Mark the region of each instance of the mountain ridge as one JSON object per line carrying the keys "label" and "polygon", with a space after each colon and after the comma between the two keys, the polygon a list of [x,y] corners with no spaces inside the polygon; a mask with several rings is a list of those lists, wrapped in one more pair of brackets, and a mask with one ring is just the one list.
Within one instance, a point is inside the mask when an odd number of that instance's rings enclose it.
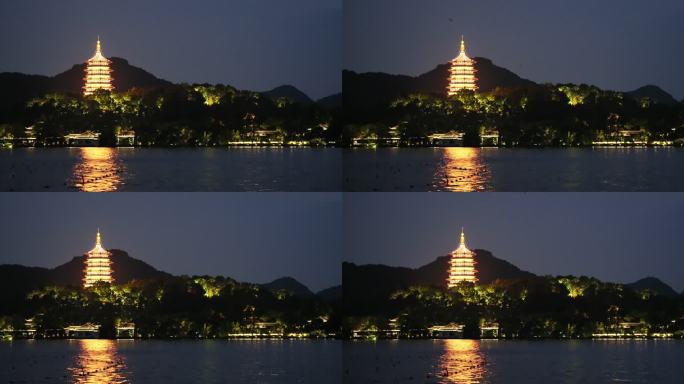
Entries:
{"label": "mountain ridge", "polygon": [[[69,69],[52,76],[33,74],[26,74],[19,72],[0,72],[0,122],[4,120],[4,117],[21,108],[31,99],[52,92],[59,92],[71,94],[81,94],[86,63],[73,64]],[[113,84],[115,91],[124,92],[134,88],[139,88],[143,89],[171,87],[181,85],[158,77],[142,68],[133,65],[126,59],[118,57],[111,57],[113,76]],[[308,95],[291,85],[283,85],[260,93],[270,98],[286,97],[297,103],[308,104],[316,103]],[[323,98],[334,97],[334,94]]]}
{"label": "mountain ridge", "polygon": [[[362,316],[377,308],[381,311],[389,305],[389,296],[398,290],[417,285],[432,286],[445,288],[447,279],[449,256],[438,256],[435,260],[417,268],[412,268],[379,264],[371,264],[359,265],[348,262],[343,262],[342,278],[343,282],[343,300],[346,314]],[[524,270],[505,260],[497,258],[489,251],[481,249],[474,249],[478,284],[490,284],[499,279],[504,280],[532,280],[543,277]],[[649,277],[623,285],[638,292],[645,290],[668,296],[676,296],[677,292],[657,278]]]}
{"label": "mountain ridge", "polygon": [[[374,121],[377,117],[377,110],[386,108],[390,103],[398,98],[414,93],[420,93],[446,96],[446,89],[448,84],[449,64],[443,63],[424,73],[414,76],[399,74],[391,74],[377,71],[369,72],[357,72],[350,70],[343,70],[343,99],[347,119],[351,122],[359,122]],[[521,88],[532,87],[542,84],[522,77],[508,69],[497,65],[490,59],[482,57],[474,57],[475,67],[477,72],[479,92],[490,92],[500,88]],[[655,101],[666,104],[676,104],[677,100],[661,88],[654,85],[646,85],[631,91],[621,91],[626,95],[638,100],[648,97]]]}
{"label": "mountain ridge", "polygon": [[[82,286],[85,255],[71,257],[72,259],[53,268],[49,268],[16,264],[0,264],[0,314],[3,307],[14,307],[23,301],[28,292],[48,285]],[[142,260],[132,257],[125,251],[117,249],[110,249],[113,268],[113,276],[115,284],[124,284],[136,280],[158,279],[162,280],[179,278],[164,271],[159,270]],[[325,289],[317,293],[313,293],[308,287],[291,277],[282,277],[265,284],[256,284],[273,291],[284,289],[296,296],[307,298],[318,297],[324,300],[335,301],[334,292],[332,296],[327,290],[335,290],[336,286]]]}

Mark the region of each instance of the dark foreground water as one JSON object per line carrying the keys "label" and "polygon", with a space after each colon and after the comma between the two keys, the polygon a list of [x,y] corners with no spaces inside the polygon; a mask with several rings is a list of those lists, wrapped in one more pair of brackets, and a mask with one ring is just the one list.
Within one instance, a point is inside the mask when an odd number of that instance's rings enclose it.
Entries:
{"label": "dark foreground water", "polygon": [[528,341],[478,340],[397,340],[374,342],[349,342],[344,345],[343,359],[344,383],[537,383],[541,384],[554,383],[683,383],[684,342],[672,340],[589,341]]}
{"label": "dark foreground water", "polygon": [[0,150],[0,191],[341,191],[341,150],[333,148],[180,148],[169,149],[147,148],[110,148],[86,147],[82,148],[21,148],[10,150]]}
{"label": "dark foreground water", "polygon": [[338,341],[286,340],[222,341],[151,341],[129,340],[66,340],[54,341],[26,340],[10,342],[0,342],[0,383],[125,383],[267,383],[340,383],[342,379],[341,366],[342,343]]}
{"label": "dark foreground water", "polygon": [[556,149],[454,148],[381,148],[377,149],[351,149],[343,151],[344,191],[684,191],[684,149],[676,148],[594,148],[576,149],[560,148]]}

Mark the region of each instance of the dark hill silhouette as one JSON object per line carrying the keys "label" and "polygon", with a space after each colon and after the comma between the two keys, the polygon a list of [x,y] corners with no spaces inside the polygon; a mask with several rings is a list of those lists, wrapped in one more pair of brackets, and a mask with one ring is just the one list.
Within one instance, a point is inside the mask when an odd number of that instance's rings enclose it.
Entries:
{"label": "dark hill silhouette", "polygon": [[[29,75],[21,73],[0,73],[0,122],[8,121],[6,116],[15,116],[25,105],[31,99],[52,92],[58,92],[72,94],[82,94],[84,74],[86,63],[74,64],[71,68],[52,77],[40,75]],[[112,56],[113,84],[116,91],[121,92],[127,91],[133,88],[156,88],[172,86],[175,84],[159,78],[141,68],[132,65],[125,59]],[[274,98],[281,97],[286,97],[298,103],[309,104],[314,103],[308,96],[293,86],[289,85],[284,85],[263,93],[267,96]]]}
{"label": "dark hill silhouette", "polygon": [[[0,313],[3,313],[2,308],[14,308],[23,301],[28,292],[49,285],[59,285],[82,286],[84,263],[84,256],[78,256],[66,263],[51,269],[39,267],[30,267],[19,265],[0,265]],[[124,251],[113,249],[111,259],[114,265],[114,278],[117,283],[125,283],[135,279],[172,278],[173,276],[165,272],[157,270],[145,262],[131,257]]]}
{"label": "dark hill silhouette", "polygon": [[291,85],[283,85],[262,93],[274,100],[280,98],[286,98],[296,103],[305,104],[312,104],[313,100],[306,95],[306,94],[295,87]]}
{"label": "dark hill silhouette", "polygon": [[[117,284],[124,284],[134,280],[138,280],[160,278],[171,278],[173,275],[158,270],[146,263],[138,259],[131,257],[124,251],[116,249],[111,249],[111,261],[115,267],[113,276],[114,280]],[[70,261],[55,268],[52,271],[51,284],[79,286],[82,284],[85,256],[77,256]]]}
{"label": "dark hill silhouette", "polygon": [[[128,61],[122,58],[114,57],[110,58],[112,63],[113,77],[113,83],[115,90],[122,92],[135,88],[152,88],[172,85],[171,82],[158,78],[150,73],[136,66],[130,65]],[[68,70],[58,74],[51,78],[50,91],[55,91],[71,93],[81,93],[86,64],[82,63],[73,66]]]}
{"label": "dark hill silhouette", "polygon": [[[351,315],[356,314],[360,315],[365,314],[367,310],[376,307],[382,307],[392,293],[398,290],[414,285],[424,285],[444,287],[446,285],[448,266],[448,256],[440,256],[436,260],[417,269],[402,267],[394,267],[383,265],[358,265],[347,262],[343,263],[342,277],[343,281],[343,299],[347,313]],[[507,261],[494,257],[488,250],[474,249],[478,272],[477,276],[481,284],[487,284],[499,279],[522,279],[533,278],[537,275],[521,270]]]}
{"label": "dark hill silhouette", "polygon": [[[19,265],[0,265],[0,315],[4,313],[2,308],[17,308],[23,301],[29,292],[49,285],[78,286],[82,285],[85,256],[78,256],[65,263],[54,268],[30,267]],[[113,264],[113,276],[116,284],[124,284],[134,280],[163,279],[172,279],[177,278],[166,272],[158,270],[144,261],[131,257],[124,250],[111,249],[111,260]],[[274,291],[284,289],[299,297],[310,298],[316,296],[310,289],[292,277],[283,277],[261,286]],[[335,300],[336,290],[341,293],[341,287],[337,286],[318,292],[319,298],[325,300]]]}
{"label": "dark hill silhouette", "polygon": [[338,93],[336,94],[330,95],[317,100],[316,103],[326,108],[334,109],[337,108],[341,108],[342,106],[342,97],[343,97],[342,93]]}
{"label": "dark hill silhouette", "polygon": [[10,73],[0,73],[0,122],[8,121],[7,116],[16,116],[24,107],[27,101],[36,96],[46,93],[50,88],[51,78],[40,75],[30,75],[19,73]]}
{"label": "dark hill silhouette", "polygon": [[678,295],[676,291],[668,285],[657,278],[653,277],[647,277],[625,285],[638,292],[648,290],[654,293],[670,297],[675,297]]}
{"label": "dark hill silhouette", "polygon": [[[479,57],[473,58],[476,62],[475,67],[477,71],[478,83],[478,90],[481,92],[489,92],[499,87],[506,88],[510,88],[534,85],[534,82],[520,77],[507,69],[494,65],[490,59]],[[448,64],[440,64],[434,69],[415,78],[414,81],[416,90],[428,93],[444,93],[448,84]]]}
{"label": "dark hill silhouette", "polygon": [[[385,106],[397,98],[413,93],[445,94],[447,85],[448,71],[449,64],[441,64],[432,70],[416,77],[401,75],[395,75],[378,72],[366,73],[358,73],[347,70],[343,71],[343,95],[345,112],[350,120],[367,118],[370,111]],[[520,77],[507,69],[494,65],[490,59],[477,57],[475,67],[477,71],[479,90],[483,92],[491,91],[499,87],[509,88],[530,86],[536,83]]]}
{"label": "dark hill silhouette", "polygon": [[[417,285],[441,287],[445,287],[448,273],[448,256],[440,256],[430,263],[415,269],[374,264],[368,265],[358,265],[344,261],[342,268],[343,292],[343,301],[346,315],[355,316],[363,316],[373,313],[382,313],[390,306],[389,297],[396,291]],[[535,274],[520,269],[507,261],[494,257],[491,252],[484,250],[474,249],[477,268],[478,284],[488,284],[500,280],[533,280],[537,278]],[[676,291],[660,280],[654,277],[648,277],[626,285],[625,286],[637,291],[649,290],[654,293],[674,298],[678,295]]]}
{"label": "dark hill silhouette", "polygon": [[671,105],[677,103],[676,99],[668,93],[657,86],[653,85],[646,85],[632,91],[626,92],[626,94],[637,100],[641,100],[643,98],[649,98],[654,101],[659,103]]}
{"label": "dark hill silhouette", "polygon": [[51,279],[51,270],[39,267],[28,267],[20,265],[0,265],[0,315],[7,314],[11,308],[20,308],[27,293],[35,289],[37,289],[47,284]]}
{"label": "dark hill silhouette", "polygon": [[315,294],[307,287],[295,279],[291,277],[283,277],[270,282],[271,283],[262,284],[262,286],[272,291],[276,291],[283,290],[289,291],[292,295],[296,296],[310,298]]}
{"label": "dark hill silhouette", "polygon": [[[58,92],[72,94],[81,94],[82,90],[85,67],[85,63],[74,65],[68,70],[51,77],[39,75],[30,75],[19,73],[0,73],[0,122],[8,121],[6,117],[17,115],[16,111],[20,111],[30,99],[52,92]],[[143,69],[130,65],[127,60],[121,58],[111,57],[114,76],[113,85],[117,91],[126,91],[132,88],[152,88],[170,86],[171,82],[158,78]]]}
{"label": "dark hill silhouette", "polygon": [[322,290],[316,293],[316,296],[325,301],[336,301],[342,299],[342,294],[343,290],[341,284],[336,286],[330,287]]}

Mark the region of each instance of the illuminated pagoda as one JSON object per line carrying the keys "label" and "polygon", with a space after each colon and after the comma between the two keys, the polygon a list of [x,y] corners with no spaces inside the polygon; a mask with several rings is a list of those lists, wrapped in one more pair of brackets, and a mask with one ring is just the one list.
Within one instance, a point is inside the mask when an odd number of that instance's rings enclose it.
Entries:
{"label": "illuminated pagoda", "polygon": [[110,91],[113,91],[112,79],[111,75],[112,71],[110,67],[111,61],[102,55],[100,40],[98,36],[95,55],[87,61],[87,64],[85,72],[85,84],[83,88],[85,96],[92,94],[95,90],[102,89]]}
{"label": "illuminated pagoda", "polygon": [[86,253],[85,267],[84,288],[90,287],[99,281],[110,283],[113,282],[111,266],[110,253],[102,247],[100,233],[98,228],[95,247],[93,249]]}
{"label": "illuminated pagoda", "polygon": [[477,84],[476,71],[474,67],[475,61],[467,56],[465,50],[465,43],[462,36],[460,46],[460,52],[457,57],[450,61],[449,76],[449,83],[447,89],[447,95],[451,96],[455,94],[460,90],[465,89],[475,91],[477,90]]}
{"label": "illuminated pagoda", "polygon": [[465,242],[465,236],[462,228],[460,239],[460,246],[449,254],[450,258],[449,262],[450,268],[447,283],[448,288],[454,287],[459,283],[463,281],[474,283],[477,283],[476,270],[475,266],[474,253],[467,248]]}

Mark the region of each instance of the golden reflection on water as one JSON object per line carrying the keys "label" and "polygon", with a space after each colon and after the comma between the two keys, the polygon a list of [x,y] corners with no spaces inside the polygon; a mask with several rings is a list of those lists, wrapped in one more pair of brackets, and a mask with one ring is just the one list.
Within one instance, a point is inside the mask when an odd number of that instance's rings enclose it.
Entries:
{"label": "golden reflection on water", "polygon": [[483,159],[479,148],[454,147],[439,148],[443,154],[442,164],[438,168],[434,176],[434,185],[439,189],[448,191],[461,192],[482,191],[486,190],[490,175]]}
{"label": "golden reflection on water", "polygon": [[73,382],[80,384],[103,383],[125,383],[127,380],[124,375],[126,367],[124,359],[117,355],[117,345],[115,340],[93,339],[82,339],[78,341],[80,348],[80,354],[75,358],[74,366],[69,368]]}
{"label": "golden reflection on water", "polygon": [[483,355],[480,350],[480,340],[453,339],[441,340],[444,344],[444,353],[440,360],[439,370],[437,373],[441,383],[452,383],[465,384],[480,383],[483,378],[485,370],[484,366],[485,362]]}
{"label": "golden reflection on water", "polygon": [[80,160],[74,166],[70,182],[73,187],[81,191],[90,192],[101,192],[116,191],[122,183],[122,176],[124,168],[119,159],[115,148],[97,147],[84,147],[78,148]]}

